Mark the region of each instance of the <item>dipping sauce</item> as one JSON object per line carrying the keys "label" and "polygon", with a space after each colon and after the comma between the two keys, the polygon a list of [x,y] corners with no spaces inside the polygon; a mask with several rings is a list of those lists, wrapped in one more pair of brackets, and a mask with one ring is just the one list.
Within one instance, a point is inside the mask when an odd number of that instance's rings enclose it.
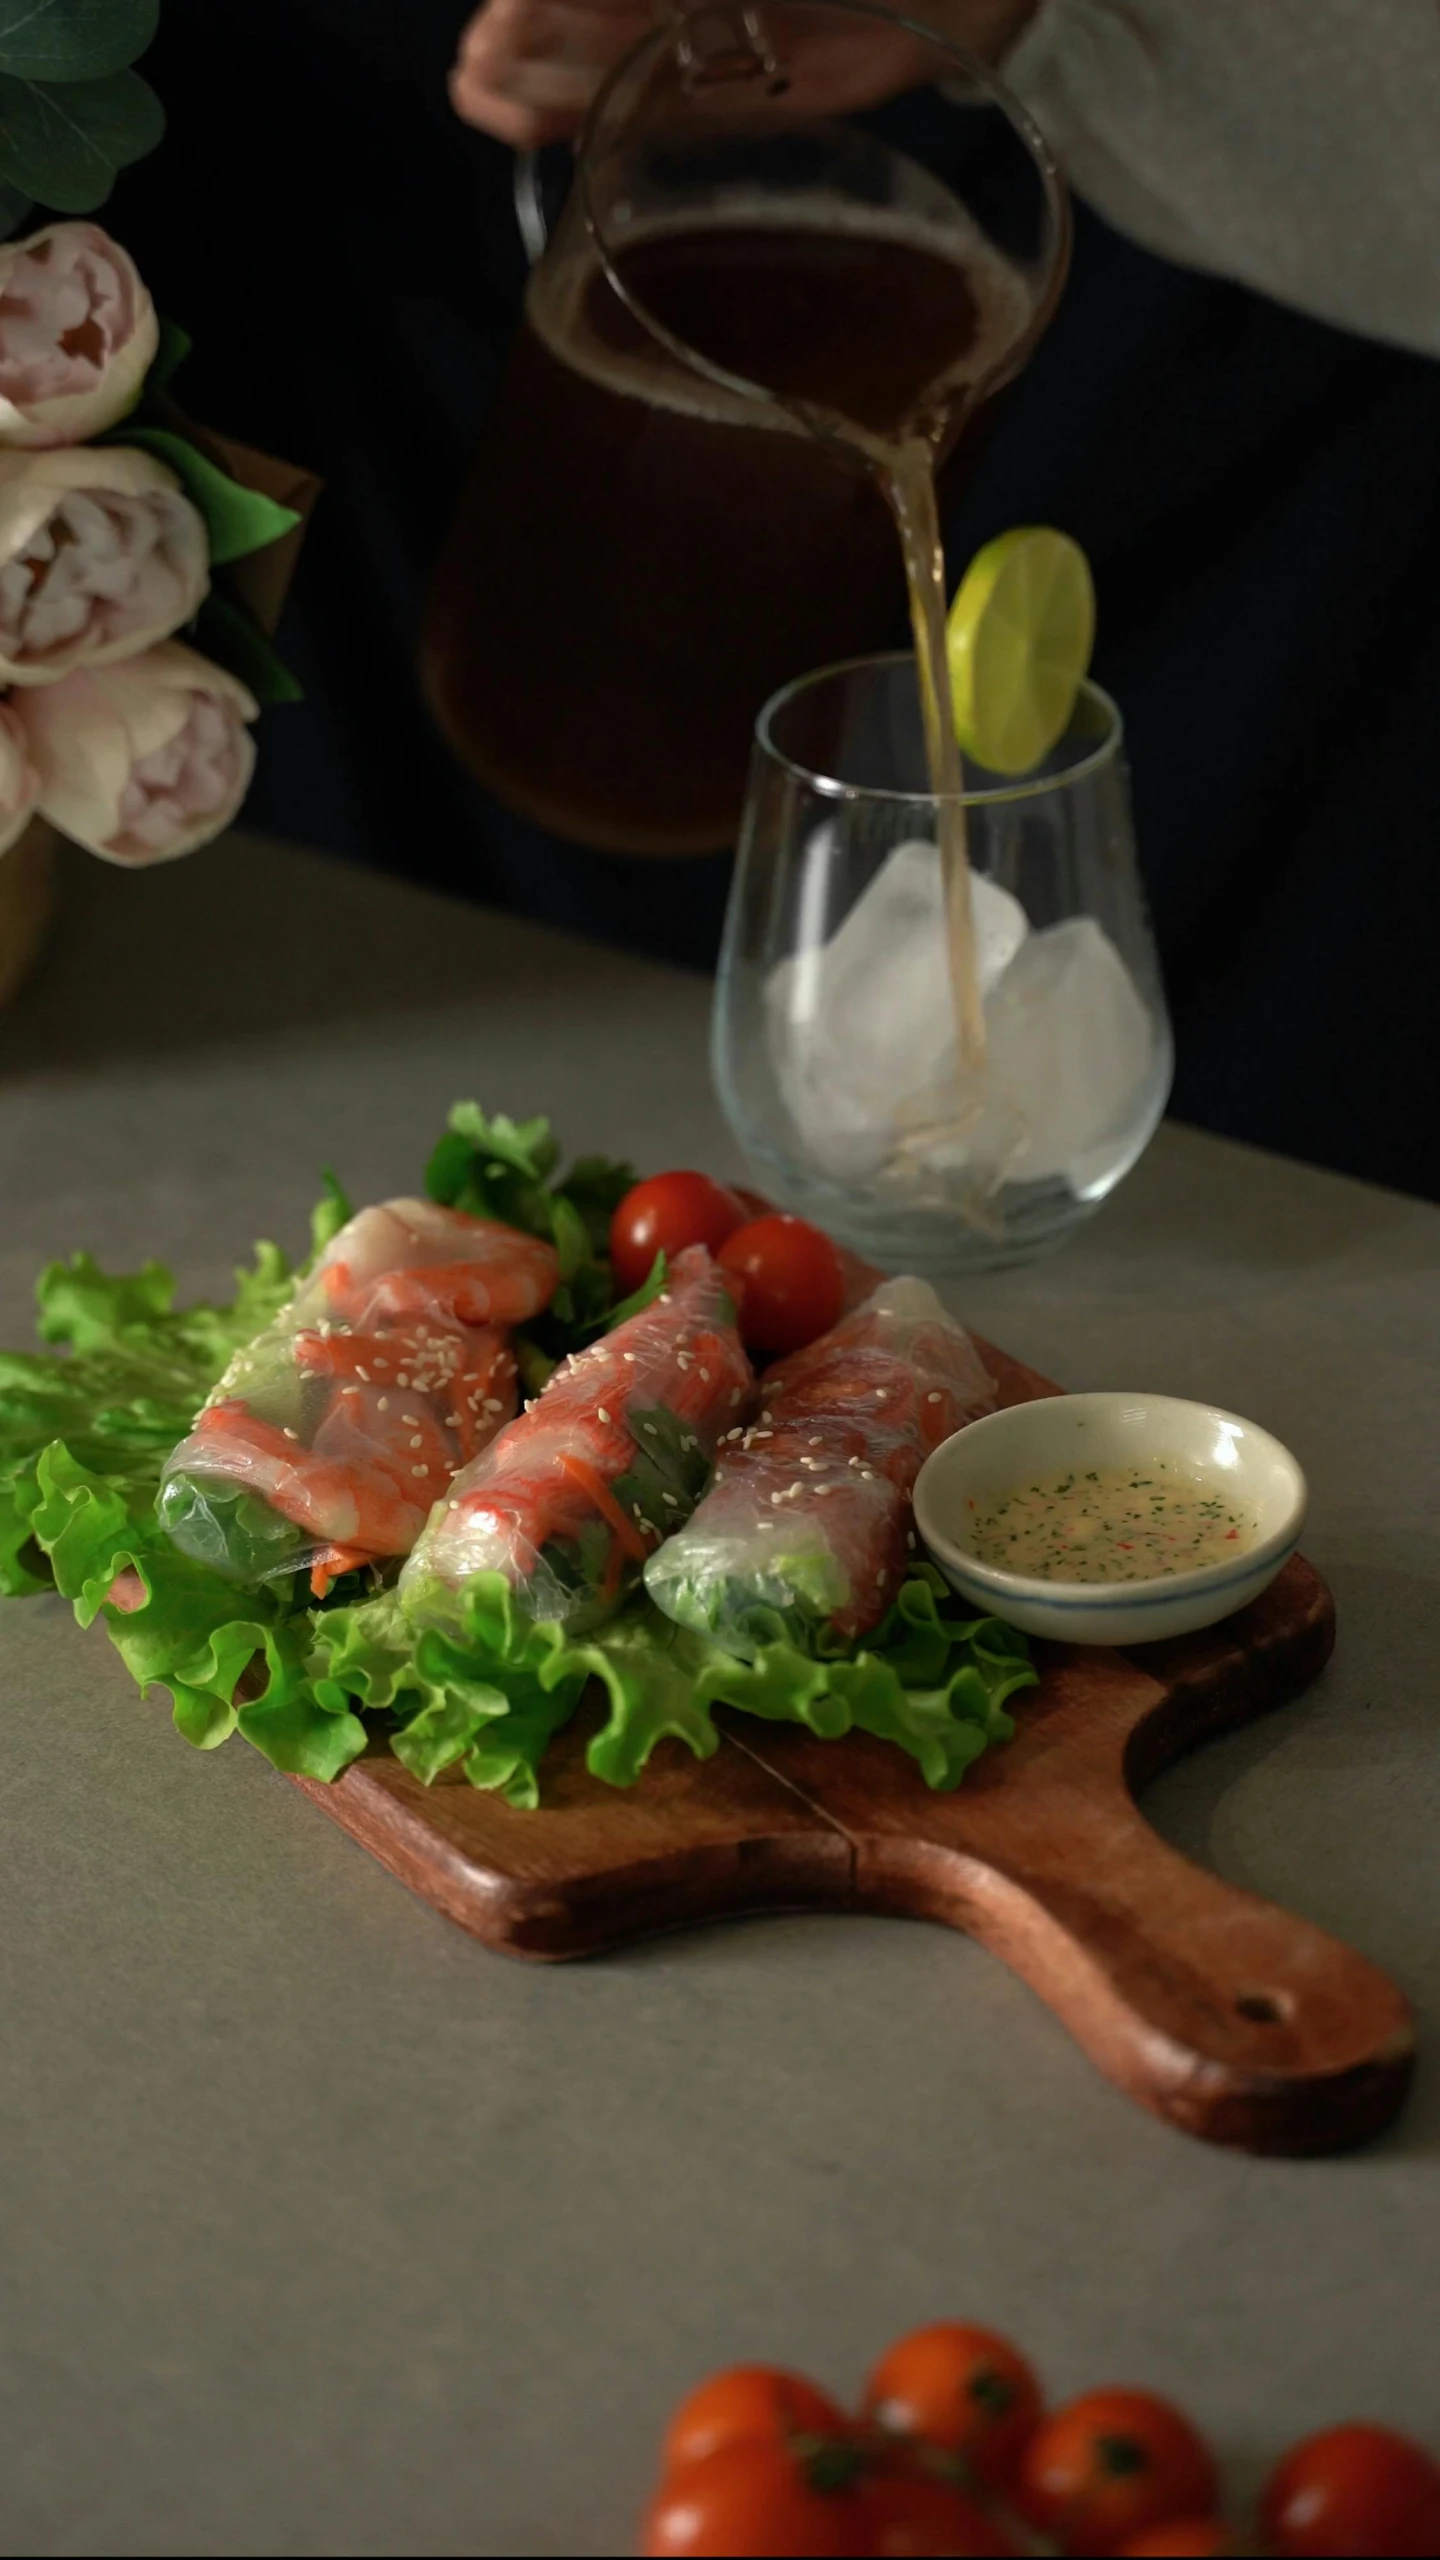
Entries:
{"label": "dipping sauce", "polygon": [[1070,1470],[1023,1484],[989,1504],[971,1499],[967,1506],[969,1543],[980,1562],[1028,1576],[1074,1582],[1117,1583],[1180,1574],[1239,1556],[1253,1541],[1253,1519],[1176,1462],[1158,1458],[1140,1465]]}

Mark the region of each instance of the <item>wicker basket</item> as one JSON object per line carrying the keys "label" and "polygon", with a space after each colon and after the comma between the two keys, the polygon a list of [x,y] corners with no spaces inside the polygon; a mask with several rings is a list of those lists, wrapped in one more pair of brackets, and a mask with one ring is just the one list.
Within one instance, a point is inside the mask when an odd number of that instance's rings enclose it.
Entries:
{"label": "wicker basket", "polygon": [[17,992],[38,959],[51,919],[54,897],[54,829],[38,818],[0,859],[0,1008]]}

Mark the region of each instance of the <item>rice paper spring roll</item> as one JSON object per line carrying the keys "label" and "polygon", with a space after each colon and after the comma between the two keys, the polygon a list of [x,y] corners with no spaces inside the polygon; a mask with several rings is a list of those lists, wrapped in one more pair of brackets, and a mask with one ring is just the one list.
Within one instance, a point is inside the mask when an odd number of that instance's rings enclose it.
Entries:
{"label": "rice paper spring roll", "polygon": [[234,1357],[185,1438],[167,1459],[159,1502],[161,1522],[178,1548],[241,1582],[263,1581],[309,1564],[319,1594],[340,1571],[407,1554],[458,1469],[477,1455],[516,1410],[518,1396],[508,1328],[540,1312],[554,1291],[559,1269],[553,1246],[516,1229],[412,1198],[363,1209],[340,1230],[274,1321]]}
{"label": "rice paper spring roll", "polygon": [[418,1621],[451,1622],[455,1596],[479,1574],[502,1575],[527,1619],[579,1633],[605,1618],[638,1582],[645,1560],[688,1513],[707,1481],[720,1434],[744,1413],[753,1395],[753,1380],[722,1275],[703,1246],[676,1255],[665,1290],[597,1343],[564,1361],[532,1404],[459,1474],[403,1569],[400,1593]]}
{"label": "rice paper spring roll", "polygon": [[647,1562],[644,1579],[651,1598],[668,1617],[747,1659],[781,1638],[819,1655],[845,1650],[881,1622],[904,1578],[909,1556],[912,1487],[923,1460],[940,1441],[994,1404],[994,1389],[972,1342],[924,1281],[899,1277],[886,1282],[827,1334],[765,1373],[756,1423],[728,1433],[719,1451],[714,1483],[686,1525]]}

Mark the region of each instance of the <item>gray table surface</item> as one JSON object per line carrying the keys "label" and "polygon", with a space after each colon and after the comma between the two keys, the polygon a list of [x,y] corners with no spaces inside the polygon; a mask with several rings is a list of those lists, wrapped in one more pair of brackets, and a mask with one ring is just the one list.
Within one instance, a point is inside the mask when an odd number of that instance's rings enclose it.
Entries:
{"label": "gray table surface", "polygon": [[[1188,2143],[1114,2095],[1029,1994],[980,1950],[938,1927],[816,1915],[720,1926],[584,1965],[534,1970],[490,1956],[407,1894],[241,1742],[199,1756],[55,1599],[0,1606],[3,1716],[0,2550],[30,2553],[605,2553],[626,2549],[668,2403],[699,2372],[740,2357],[790,2361],[846,2391],[889,2336],[927,2317],[967,2315],[1015,2333],[1057,2394],[1120,2377],[1180,2394],[1244,2481],[1292,2434],[1361,2411],[1440,2437],[1434,2306],[1440,2297],[1440,2072],[1428,2069],[1398,2129],[1364,2153],[1324,2163],[1257,2163]],[[192,1294],[216,1290],[255,1235],[298,1242],[323,1161],[362,1199],[415,1186],[422,1151],[454,1095],[551,1115],[574,1148],[738,1170],[707,1081],[704,983],[239,839],[191,863],[133,878],[72,864],[63,931],[44,975],[0,1025],[0,1340],[24,1341],[36,1264],[84,1243],[114,1267],[160,1252]],[[1353,1939],[1433,2011],[1440,1932],[1434,1642],[1440,1579],[1440,1212],[1171,1128],[1103,1215],[1061,1258],[964,1292],[976,1325],[1070,1385],[1143,1385],[1212,1398],[1263,1419],[1303,1454],[1315,1495],[1308,1547],[1337,1590],[1342,1643],[1333,1669],[1306,1699],[1172,1771],[1148,1801],[1165,1834],[1208,1864]]]}

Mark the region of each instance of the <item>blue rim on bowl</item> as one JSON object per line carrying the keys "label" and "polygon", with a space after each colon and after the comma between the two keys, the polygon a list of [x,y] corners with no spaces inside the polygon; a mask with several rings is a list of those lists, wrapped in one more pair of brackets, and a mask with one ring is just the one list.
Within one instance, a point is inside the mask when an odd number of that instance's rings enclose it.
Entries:
{"label": "blue rim on bowl", "polygon": [[[1296,1548],[1306,1510],[1307,1488],[1293,1453],[1261,1427],[1220,1407],[1140,1393],[1102,1392],[1044,1398],[987,1415],[944,1442],[926,1461],[915,1486],[916,1527],[933,1561],[967,1603],[1036,1635],[1074,1643],[1126,1646],[1155,1641],[1209,1626],[1250,1604],[1274,1579]],[[1252,1514],[1256,1535],[1241,1557],[1133,1582],[1078,1582],[1021,1574],[980,1559],[966,1543],[966,1500],[998,1499],[1026,1477],[1072,1466],[1081,1455],[1108,1466],[1166,1459],[1180,1462],[1198,1482],[1212,1479]]]}

